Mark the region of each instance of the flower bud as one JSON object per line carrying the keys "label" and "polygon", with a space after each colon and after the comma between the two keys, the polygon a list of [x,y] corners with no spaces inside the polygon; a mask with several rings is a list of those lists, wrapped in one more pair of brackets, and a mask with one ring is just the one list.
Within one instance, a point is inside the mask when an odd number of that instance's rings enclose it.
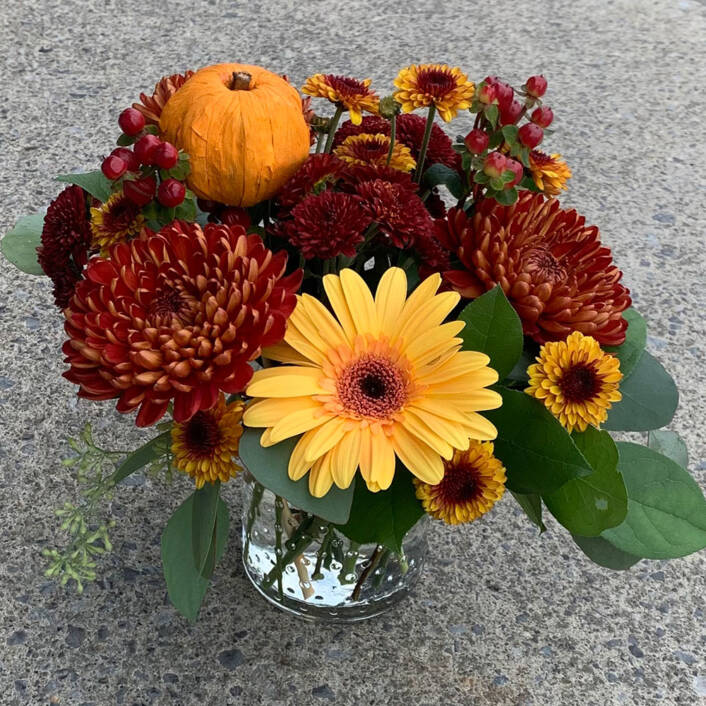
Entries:
{"label": "flower bud", "polygon": [[484,131],[480,129],[474,129],[469,132],[464,141],[467,149],[474,154],[481,154],[487,149],[489,142],[489,135]]}
{"label": "flower bud", "polygon": [[543,75],[535,75],[528,79],[525,85],[525,89],[528,94],[529,95],[535,98],[541,98],[545,93],[547,89],[547,81]]}
{"label": "flower bud", "polygon": [[379,103],[379,114],[383,117],[389,120],[399,113],[401,108],[400,104],[395,100],[394,96],[384,96]]}
{"label": "flower bud", "polygon": [[491,178],[496,178],[501,176],[506,167],[507,159],[502,153],[496,151],[488,154],[484,161],[483,170],[484,173]]}
{"label": "flower bud", "polygon": [[536,108],[531,115],[531,121],[542,128],[546,128],[550,126],[554,117],[552,109],[546,106]]}
{"label": "flower bud", "polygon": [[519,141],[525,146],[531,149],[533,149],[539,145],[543,138],[543,129],[534,123],[528,123],[519,128],[518,135]]}

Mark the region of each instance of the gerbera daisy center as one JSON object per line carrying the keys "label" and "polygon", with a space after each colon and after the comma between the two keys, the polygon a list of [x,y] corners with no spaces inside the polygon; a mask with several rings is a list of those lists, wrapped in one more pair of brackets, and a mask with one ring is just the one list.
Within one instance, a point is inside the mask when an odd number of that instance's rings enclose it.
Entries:
{"label": "gerbera daisy center", "polygon": [[407,378],[403,371],[391,361],[384,357],[368,355],[358,359],[346,368],[337,381],[337,391],[344,408],[355,415],[380,419],[386,419],[402,408],[407,399]]}
{"label": "gerbera daisy center", "polygon": [[600,383],[592,366],[583,364],[577,364],[567,370],[559,382],[559,387],[567,400],[577,402],[582,402],[593,398],[600,390]]}

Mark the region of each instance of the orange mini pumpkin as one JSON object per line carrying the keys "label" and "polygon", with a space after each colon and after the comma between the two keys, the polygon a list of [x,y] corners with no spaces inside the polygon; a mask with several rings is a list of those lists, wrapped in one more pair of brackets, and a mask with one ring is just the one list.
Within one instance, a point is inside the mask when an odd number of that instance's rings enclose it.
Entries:
{"label": "orange mini pumpkin", "polygon": [[310,145],[309,128],[303,116],[301,99],[297,91],[281,77],[258,66],[241,64],[220,64],[201,69],[191,76],[167,102],[160,116],[159,126],[162,137],[189,153],[191,168],[188,185],[199,197],[235,206],[248,207],[273,196],[306,159]]}

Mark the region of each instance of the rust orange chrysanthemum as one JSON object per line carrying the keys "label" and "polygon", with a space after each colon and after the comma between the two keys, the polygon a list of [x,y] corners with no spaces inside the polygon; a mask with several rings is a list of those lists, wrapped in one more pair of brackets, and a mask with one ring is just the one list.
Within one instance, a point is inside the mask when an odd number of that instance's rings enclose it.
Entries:
{"label": "rust orange chrysanthemum", "polygon": [[301,270],[284,277],[287,257],[283,251],[273,255],[257,235],[246,235],[243,227],[209,224],[202,229],[198,224],[176,221],[154,234],[144,233],[137,239],[111,246],[108,257],[96,257],[90,261],[65,314],[68,339],[62,347],[70,368],[63,376],[80,387],[79,396],[97,400],[118,398],[117,411],[129,412],[139,408],[137,426],[148,426],[159,420],[173,400],[173,415],[176,422],[185,422],[197,412],[213,408],[220,392],[235,393],[242,391],[253,374],[249,362],[260,354],[262,346],[274,344],[283,337],[288,317],[296,305],[295,293],[301,282]]}
{"label": "rust orange chrysanthemum", "polygon": [[100,250],[102,255],[106,255],[110,247],[116,243],[128,240],[139,235],[146,222],[140,208],[120,191],[114,194],[104,203],[97,207],[91,207],[91,219],[92,245],[94,249]]}
{"label": "rust orange chrysanthemum", "polygon": [[393,82],[397,89],[394,94],[395,99],[401,106],[403,112],[408,113],[423,107],[435,106],[443,120],[447,122],[456,117],[458,111],[470,108],[476,87],[458,67],[452,68],[444,64],[424,64],[422,65],[412,65],[401,70]]}
{"label": "rust orange chrysanthemum", "polygon": [[563,190],[567,190],[567,180],[572,177],[572,172],[566,163],[561,159],[561,155],[557,153],[549,155],[538,150],[534,150],[530,152],[530,172],[537,187],[547,196],[556,196]]}
{"label": "rust orange chrysanthemum", "polygon": [[342,161],[350,165],[356,165],[385,166],[405,172],[410,172],[415,168],[416,162],[412,156],[409,148],[400,142],[395,142],[388,165],[388,156],[391,138],[383,134],[364,134],[348,136],[335,150],[334,154]]}
{"label": "rust orange chrysanthemum", "polygon": [[302,92],[310,96],[324,98],[336,104],[349,111],[351,121],[356,124],[361,123],[363,111],[377,115],[379,104],[379,97],[369,87],[371,83],[370,79],[360,80],[338,75],[318,73],[308,78],[302,88]]}
{"label": "rust orange chrysanthemum", "polygon": [[613,263],[610,249],[601,244],[598,228],[585,225],[585,218],[573,210],[563,210],[556,200],[525,191],[512,207],[499,206],[493,199],[480,201],[471,219],[462,209],[450,209],[447,218],[436,222],[436,235],[443,246],[458,259],[459,265],[443,274],[447,282],[463,296],[472,300],[499,284],[522,320],[524,332],[540,343],[553,340],[562,340],[575,330],[592,336],[604,345],[619,345],[624,341],[627,323],[622,314],[631,304],[629,290],[620,284],[622,273]]}
{"label": "rust orange chrysanthemum", "polygon": [[195,72],[187,71],[183,74],[176,74],[163,77],[155,86],[152,95],[148,95],[144,93],[140,94],[140,103],[133,103],[132,107],[142,113],[147,124],[159,125],[160,116],[167,102]]}
{"label": "rust orange chrysanthemum", "polygon": [[205,483],[226,482],[242,470],[236,461],[240,440],[243,430],[241,423],[243,411],[243,402],[237,401],[226,404],[225,395],[221,392],[216,403],[210,410],[196,412],[187,422],[174,424],[171,431],[174,466],[181,471],[190,475],[194,480],[196,488],[200,489]]}
{"label": "rust orange chrysanthemum", "polygon": [[349,488],[358,468],[370,491],[388,489],[395,473],[396,457],[415,476],[432,485],[440,482],[444,473],[443,459],[452,459],[454,449],[468,449],[470,438],[484,440],[496,438],[496,428],[477,412],[495,408],[502,404],[499,393],[485,388],[497,380],[497,372],[488,367],[489,358],[480,352],[460,350],[461,342],[457,335],[464,325],[462,321],[443,322],[460,299],[455,292],[437,293],[442,280],[437,274],[426,279],[407,298],[407,279],[402,268],[390,268],[382,275],[374,298],[361,276],[349,268],[322,280],[335,316],[318,300],[308,295],[301,296],[288,324],[284,343],[267,349],[264,355],[285,364],[257,371],[246,393],[257,399],[245,410],[245,425],[266,428],[260,440],[265,447],[291,437],[301,435],[290,457],[288,472],[293,481],[309,473],[309,490],[316,498],[325,495],[334,483],[341,488]]}
{"label": "rust orange chrysanthemum", "polygon": [[433,517],[449,524],[459,524],[473,521],[489,511],[502,496],[505,490],[506,474],[502,462],[493,455],[494,447],[492,442],[471,441],[468,450],[457,450],[451,459],[444,463],[444,476],[438,484],[433,485],[414,479],[416,494],[426,512]]}
{"label": "rust orange chrysanthemum", "polygon": [[607,419],[607,414],[613,403],[621,400],[622,396],[618,388],[622,378],[619,359],[602,351],[598,343],[594,338],[575,332],[564,341],[550,342],[541,347],[537,362],[528,367],[529,386],[525,391],[542,402],[570,433],[574,430],[585,431],[589,425],[597,427]]}

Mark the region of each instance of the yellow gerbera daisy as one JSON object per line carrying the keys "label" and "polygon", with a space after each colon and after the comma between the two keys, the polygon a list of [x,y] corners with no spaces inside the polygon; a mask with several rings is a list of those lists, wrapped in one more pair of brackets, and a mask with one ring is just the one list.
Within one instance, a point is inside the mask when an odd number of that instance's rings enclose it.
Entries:
{"label": "yellow gerbera daisy", "polygon": [[505,490],[506,474],[502,462],[493,455],[494,447],[492,442],[471,441],[468,449],[464,451],[457,450],[450,461],[444,463],[445,469],[444,476],[440,483],[433,485],[414,479],[417,498],[421,501],[425,511],[433,517],[449,524],[469,523],[489,511],[502,496]]}
{"label": "yellow gerbera daisy", "polygon": [[402,268],[389,268],[382,277],[374,299],[363,279],[350,268],[324,278],[323,284],[335,316],[320,302],[307,294],[301,296],[289,321],[284,343],[266,350],[263,354],[286,365],[256,371],[246,393],[258,399],[245,410],[244,424],[267,428],[260,441],[264,447],[301,434],[289,460],[289,477],[296,481],[309,472],[309,490],[316,497],[323,497],[334,483],[342,489],[350,485],[358,468],[371,492],[391,486],[397,458],[418,478],[433,485],[444,477],[444,459],[452,459],[454,449],[467,449],[471,439],[485,440],[496,438],[496,428],[477,412],[501,406],[500,394],[483,388],[497,381],[497,372],[487,366],[490,358],[479,352],[460,350],[461,342],[457,335],[464,325],[461,321],[442,323],[460,299],[455,292],[436,293],[442,280],[438,273],[429,277],[407,298],[407,278]]}
{"label": "yellow gerbera daisy", "polygon": [[434,105],[444,121],[448,122],[456,116],[458,111],[470,107],[476,87],[458,67],[453,68],[442,64],[425,64],[423,65],[412,65],[401,70],[393,83],[399,89],[394,92],[394,98],[401,106],[403,112],[408,113],[416,109]]}
{"label": "yellow gerbera daisy", "polygon": [[102,255],[106,255],[111,245],[137,236],[146,222],[140,208],[126,197],[123,192],[119,191],[110,196],[108,200],[99,207],[91,207],[91,214],[92,246],[100,249]]}
{"label": "yellow gerbera daisy", "polygon": [[317,74],[307,78],[301,92],[311,96],[324,98],[348,110],[353,124],[357,125],[361,123],[363,110],[373,114],[378,114],[379,98],[369,87],[371,83],[370,79],[361,80],[332,74]]}
{"label": "yellow gerbera daisy", "polygon": [[542,346],[536,363],[528,367],[529,387],[525,391],[542,402],[570,433],[575,429],[583,431],[590,425],[597,427],[606,420],[608,411],[613,403],[621,400],[621,394],[618,389],[622,375],[619,369],[619,359],[602,351],[599,344],[594,338],[575,331],[565,341],[549,342]]}
{"label": "yellow gerbera daisy", "polygon": [[[372,134],[364,133],[362,134],[349,136],[334,150],[334,154],[341,160],[350,164],[359,165],[386,166],[390,143],[390,137],[380,134]],[[405,145],[399,142],[395,142],[389,164],[391,168],[406,172],[412,171],[416,167],[416,162],[412,156],[410,149]]]}
{"label": "yellow gerbera daisy", "polygon": [[209,410],[198,412],[186,422],[174,424],[171,431],[172,441],[172,451],[175,467],[191,476],[194,480],[197,489],[201,488],[206,482],[213,483],[218,480],[224,483],[243,469],[234,461],[238,453],[239,441],[243,431],[241,423],[243,412],[243,404],[239,400],[226,405],[225,396],[221,393],[215,406]]}
{"label": "yellow gerbera daisy", "polygon": [[530,154],[530,171],[537,187],[543,191],[543,193],[549,196],[556,196],[563,190],[568,190],[567,183],[568,179],[572,177],[572,173],[568,165],[561,159],[561,155],[557,153],[549,155],[538,150],[533,150]]}

